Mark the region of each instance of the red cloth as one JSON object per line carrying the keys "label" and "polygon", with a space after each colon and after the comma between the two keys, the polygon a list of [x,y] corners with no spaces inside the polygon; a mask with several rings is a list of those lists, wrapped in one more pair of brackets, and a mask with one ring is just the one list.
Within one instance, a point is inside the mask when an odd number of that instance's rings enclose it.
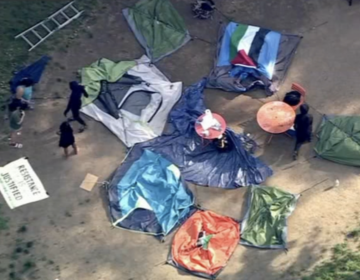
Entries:
{"label": "red cloth", "polygon": [[240,50],[237,54],[237,56],[230,62],[234,65],[241,64],[241,65],[245,65],[249,66],[256,67],[256,65],[253,61],[246,53],[244,50]]}

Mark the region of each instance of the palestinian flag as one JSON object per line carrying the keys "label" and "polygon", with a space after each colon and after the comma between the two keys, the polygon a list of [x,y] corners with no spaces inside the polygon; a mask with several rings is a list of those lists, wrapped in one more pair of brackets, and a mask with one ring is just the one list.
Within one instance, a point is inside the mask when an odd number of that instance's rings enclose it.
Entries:
{"label": "palestinian flag", "polygon": [[260,72],[270,79],[272,78],[280,41],[281,34],[271,30],[249,25],[238,24],[232,33],[230,39],[230,48],[229,52],[231,64],[240,66],[257,68]]}
{"label": "palestinian flag", "polygon": [[263,87],[269,95],[277,91],[290,65],[302,37],[298,35],[280,33],[265,28],[233,22],[221,26],[219,32],[216,64],[208,78],[207,88],[219,88],[228,91],[243,92],[248,91],[256,87]]}

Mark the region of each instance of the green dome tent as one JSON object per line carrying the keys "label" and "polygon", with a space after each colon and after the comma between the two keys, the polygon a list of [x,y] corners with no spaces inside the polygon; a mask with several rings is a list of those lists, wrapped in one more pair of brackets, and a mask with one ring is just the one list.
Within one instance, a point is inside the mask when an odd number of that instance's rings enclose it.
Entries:
{"label": "green dome tent", "polygon": [[317,134],[319,139],[314,149],[318,155],[325,159],[327,159],[342,164],[354,166],[360,166],[360,116],[337,116],[333,117],[329,116],[324,116],[323,120],[320,126]]}
{"label": "green dome tent", "polygon": [[168,0],[141,0],[133,6],[123,10],[123,14],[135,36],[141,45],[145,48],[147,55],[153,63],[171,54],[190,41],[191,38],[189,33],[182,18],[173,6]]}

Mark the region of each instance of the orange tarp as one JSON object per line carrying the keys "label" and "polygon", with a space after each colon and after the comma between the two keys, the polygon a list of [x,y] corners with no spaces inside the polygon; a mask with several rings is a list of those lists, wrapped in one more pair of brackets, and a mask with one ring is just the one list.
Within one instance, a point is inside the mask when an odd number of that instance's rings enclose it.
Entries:
{"label": "orange tarp", "polygon": [[[239,242],[240,236],[240,227],[239,223],[229,217],[223,216],[210,211],[203,211],[199,210],[188,219],[181,227],[176,234],[172,246],[172,258],[177,264],[190,271],[212,275],[216,274],[218,271],[224,267],[234,251]],[[200,232],[205,232],[206,236],[212,235],[211,236],[206,247],[197,245]]]}

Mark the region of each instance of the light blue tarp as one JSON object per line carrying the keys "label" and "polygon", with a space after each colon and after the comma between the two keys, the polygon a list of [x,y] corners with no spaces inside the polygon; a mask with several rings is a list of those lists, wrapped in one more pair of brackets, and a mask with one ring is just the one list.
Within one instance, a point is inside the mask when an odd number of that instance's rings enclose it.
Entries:
{"label": "light blue tarp", "polygon": [[187,88],[184,93],[181,99],[170,114],[170,119],[169,128],[166,134],[146,142],[136,144],[129,153],[127,159],[122,166],[123,174],[130,168],[134,161],[138,160],[145,149],[150,150],[161,155],[174,164],[179,167],[182,175],[185,180],[199,185],[224,188],[229,189],[259,184],[263,182],[268,177],[272,175],[272,169],[256,158],[246,150],[243,143],[250,140],[244,135],[237,134],[228,128],[225,133],[232,144],[233,149],[228,151],[221,151],[213,144],[204,145],[203,141],[196,133],[194,127],[196,119],[206,110],[203,99],[203,92],[206,82],[206,78],[197,83]]}
{"label": "light blue tarp", "polygon": [[[132,164],[123,177],[120,167],[113,179],[109,188],[109,196],[111,212],[114,225],[133,230],[144,231],[156,235],[166,235],[178,225],[184,219],[188,216],[193,208],[194,202],[194,197],[181,180],[180,171],[176,166],[161,156],[148,150],[144,150],[140,158]],[[137,209],[141,209],[141,211],[134,211]]]}

